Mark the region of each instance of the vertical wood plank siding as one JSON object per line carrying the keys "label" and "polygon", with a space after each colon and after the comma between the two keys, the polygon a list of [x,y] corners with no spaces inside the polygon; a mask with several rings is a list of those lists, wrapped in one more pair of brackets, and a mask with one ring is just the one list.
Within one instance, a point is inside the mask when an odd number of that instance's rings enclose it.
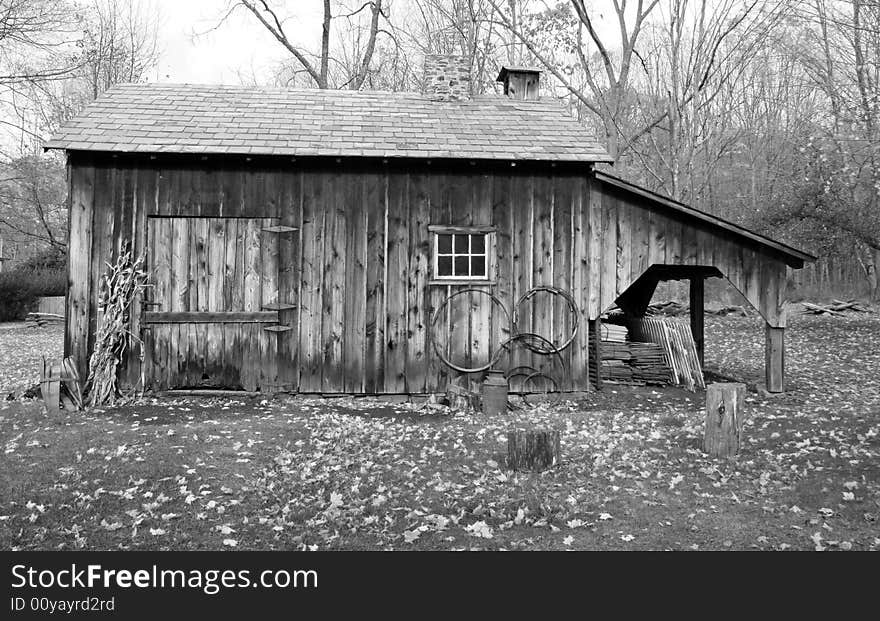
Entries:
{"label": "vertical wood plank siding", "polygon": [[741,292],[770,325],[784,326],[785,318],[782,312],[783,293],[786,271],[786,263],[771,251],[749,241],[734,238],[727,232],[689,218],[669,208],[597,181],[593,181],[594,190],[589,199],[601,206],[590,210],[590,215],[602,229],[590,229],[590,244],[601,247],[600,256],[594,261],[600,268],[598,294],[590,298],[589,314],[592,319],[598,317],[652,265],[673,265],[715,267]]}
{"label": "vertical wood plank siding", "polygon": [[[192,368],[208,368],[231,383],[326,393],[416,393],[440,391],[456,375],[436,358],[433,341],[460,366],[484,364],[511,333],[506,318],[486,294],[472,293],[456,297],[432,330],[433,311],[464,285],[431,285],[433,240],[427,225],[491,225],[495,244],[490,283],[475,286],[500,298],[512,315],[517,300],[534,285],[556,286],[571,292],[579,306],[579,335],[563,355],[572,379],[568,389],[588,390],[588,324],[653,263],[703,264],[709,255],[738,288],[777,323],[785,265],[772,257],[706,229],[695,230],[679,216],[607,188],[584,173],[413,164],[407,168],[376,163],[305,165],[275,160],[247,162],[220,158],[92,158],[73,152],[70,161],[70,280],[65,348],[85,373],[97,318],[96,302],[105,263],[130,239],[139,253],[148,250],[147,219],[169,216],[152,234],[166,236],[152,277],[165,296],[187,309],[205,311],[219,304],[252,312],[271,302],[293,306],[279,311],[279,321],[291,329],[269,333],[257,324],[182,324],[166,329],[142,329],[143,312],[156,310],[137,302],[133,309],[135,331],[145,342],[132,346],[122,377],[130,385],[144,375],[147,387],[160,390],[198,382]],[[571,331],[572,319],[563,300],[540,294],[519,308],[519,327],[561,343]],[[558,376],[557,365],[518,347],[500,359],[503,366],[530,365]],[[297,231],[266,233],[252,230],[256,218],[271,219]],[[236,351],[259,367],[230,372]],[[278,243],[252,252],[260,235],[278,235]],[[155,353],[176,343],[173,362]],[[199,218],[193,227],[176,225],[176,218]],[[254,270],[256,265],[278,272],[269,279]]]}

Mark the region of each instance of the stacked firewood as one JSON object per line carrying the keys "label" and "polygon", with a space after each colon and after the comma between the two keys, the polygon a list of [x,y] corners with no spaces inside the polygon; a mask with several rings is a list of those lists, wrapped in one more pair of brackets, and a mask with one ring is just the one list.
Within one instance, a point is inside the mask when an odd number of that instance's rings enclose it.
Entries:
{"label": "stacked firewood", "polygon": [[62,324],[65,316],[51,313],[46,313],[32,312],[27,315],[25,320],[29,327],[44,327],[51,325]]}
{"label": "stacked firewood", "polygon": [[601,338],[602,342],[617,343],[626,343],[628,331],[624,325],[619,325],[612,323],[601,323]]}
{"label": "stacked firewood", "polygon": [[715,308],[711,307],[707,307],[705,310],[706,313],[721,316],[728,316],[730,315],[746,317],[750,315],[749,309],[743,306],[737,305],[729,305]]}
{"label": "stacked firewood", "polygon": [[[689,305],[674,301],[667,301],[654,303],[648,306],[646,313],[649,316],[665,315],[668,316],[678,316],[688,314],[690,309]],[[751,312],[749,308],[739,305],[727,305],[721,306],[707,305],[704,311],[707,314],[722,316],[749,316]]]}
{"label": "stacked firewood", "polygon": [[[625,318],[618,314],[610,314],[601,325],[600,339],[601,375],[604,382],[642,386],[650,384],[659,385],[670,383],[672,376],[662,346],[654,343],[629,341],[629,329],[624,325],[612,322],[626,322]],[[589,361],[591,377],[596,378],[596,360],[591,356]],[[590,337],[591,343],[595,335],[591,333]]]}
{"label": "stacked firewood", "polygon": [[670,315],[675,316],[684,314],[689,311],[689,307],[674,300],[654,303],[648,306],[646,313],[648,315]]}
{"label": "stacked firewood", "polygon": [[[647,385],[658,385],[669,384],[671,379],[671,372],[665,360],[662,346],[652,343],[629,342],[621,343],[603,341],[600,345],[601,366],[602,380],[607,382],[642,386]],[[591,358],[589,362],[593,376],[595,373],[595,361]]]}
{"label": "stacked firewood", "polygon": [[807,302],[802,302],[803,310],[803,314],[821,315],[842,316],[849,312],[854,313],[867,313],[872,312],[865,305],[856,300],[845,301],[837,300],[832,300],[832,304],[819,304]]}

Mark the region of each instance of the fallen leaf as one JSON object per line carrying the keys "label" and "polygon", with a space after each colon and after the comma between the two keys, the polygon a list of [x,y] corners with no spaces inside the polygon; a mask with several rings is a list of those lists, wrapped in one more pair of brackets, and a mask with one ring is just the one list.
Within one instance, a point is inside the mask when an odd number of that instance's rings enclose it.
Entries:
{"label": "fallen leaf", "polygon": [[481,538],[492,539],[493,537],[493,530],[483,521],[479,521],[465,527],[465,531],[467,532],[472,536]]}
{"label": "fallen leaf", "polygon": [[404,531],[404,539],[406,543],[412,543],[416,541],[420,536],[422,532],[417,529],[412,530],[408,530]]}

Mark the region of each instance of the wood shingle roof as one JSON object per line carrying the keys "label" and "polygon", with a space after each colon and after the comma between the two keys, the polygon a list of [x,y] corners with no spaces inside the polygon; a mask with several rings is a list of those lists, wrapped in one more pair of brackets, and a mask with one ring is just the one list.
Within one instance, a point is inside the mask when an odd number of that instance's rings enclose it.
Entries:
{"label": "wood shingle roof", "polygon": [[515,101],[503,96],[477,96],[468,101],[436,101],[422,94],[372,91],[347,91],[160,84],[125,84],[110,89],[62,127],[45,146],[56,149],[140,153],[246,154],[296,156],[457,158],[475,159],[586,162],[612,161],[602,145],[556,101],[546,98],[534,101]]}

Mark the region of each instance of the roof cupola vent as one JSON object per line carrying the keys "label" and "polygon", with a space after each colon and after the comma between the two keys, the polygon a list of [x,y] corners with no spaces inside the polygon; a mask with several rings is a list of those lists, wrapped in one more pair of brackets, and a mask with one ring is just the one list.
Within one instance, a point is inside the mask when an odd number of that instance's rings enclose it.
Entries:
{"label": "roof cupola vent", "polygon": [[542,70],[532,67],[509,67],[503,66],[496,81],[502,83],[504,88],[504,94],[513,99],[524,100],[535,100],[539,99],[540,76]]}

